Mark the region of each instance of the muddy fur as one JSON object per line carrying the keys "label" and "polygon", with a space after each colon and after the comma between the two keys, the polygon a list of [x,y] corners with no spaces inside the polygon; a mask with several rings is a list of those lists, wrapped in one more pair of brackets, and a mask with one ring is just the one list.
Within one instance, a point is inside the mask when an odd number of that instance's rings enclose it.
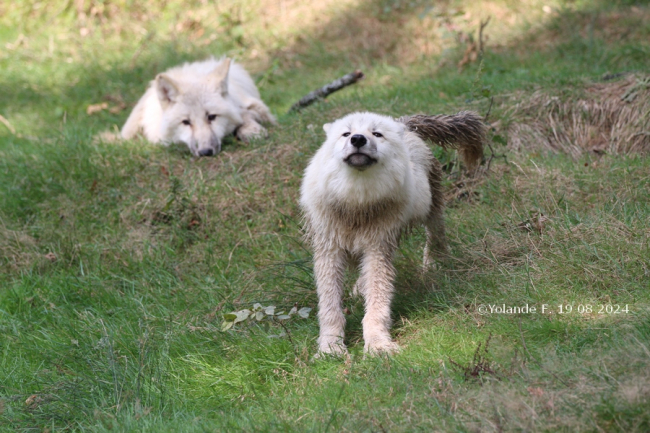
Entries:
{"label": "muddy fur", "polygon": [[444,200],[441,188],[442,169],[424,140],[459,149],[468,167],[473,168],[480,162],[485,129],[476,113],[464,112],[454,116],[409,116],[398,120],[371,113],[354,113],[325,126],[327,138],[306,169],[301,188],[300,203],[304,213],[306,235],[314,250],[314,269],[319,299],[320,336],[318,341],[319,353],[345,354],[344,334],[345,318],[342,311],[343,277],[348,264],[358,264],[361,273],[354,290],[364,297],[366,313],[363,320],[364,350],[371,353],[391,353],[400,349],[390,336],[390,307],[394,290],[393,283],[395,272],[392,262],[402,231],[416,224],[424,224],[426,231],[423,265],[425,269],[429,267],[432,255],[444,252],[446,248],[443,212]]}

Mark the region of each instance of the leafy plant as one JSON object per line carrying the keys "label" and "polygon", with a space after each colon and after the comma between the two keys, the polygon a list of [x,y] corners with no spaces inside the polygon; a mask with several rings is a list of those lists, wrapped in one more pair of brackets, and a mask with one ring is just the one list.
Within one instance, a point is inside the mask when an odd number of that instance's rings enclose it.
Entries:
{"label": "leafy plant", "polygon": [[232,328],[235,324],[245,322],[250,323],[254,321],[258,322],[265,321],[283,321],[288,320],[293,316],[298,316],[304,319],[308,318],[312,308],[304,307],[298,309],[296,304],[288,313],[282,310],[276,312],[276,306],[272,305],[265,307],[258,303],[255,303],[252,309],[246,309],[235,312],[227,313],[223,315],[224,320],[222,324],[222,330],[225,331]]}

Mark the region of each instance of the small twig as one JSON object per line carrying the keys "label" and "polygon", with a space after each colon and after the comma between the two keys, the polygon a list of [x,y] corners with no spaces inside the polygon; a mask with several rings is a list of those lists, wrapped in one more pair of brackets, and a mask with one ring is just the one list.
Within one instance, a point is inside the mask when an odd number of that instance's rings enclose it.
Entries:
{"label": "small twig", "polygon": [[287,335],[288,339],[295,351],[295,347],[290,333],[288,329],[281,319],[277,321],[279,323]]}
{"label": "small twig", "polygon": [[[494,158],[503,157],[507,164],[507,154],[499,154],[495,153],[490,140],[484,140],[490,150],[491,153],[486,165],[486,173],[490,170],[491,163]],[[489,125],[488,119],[493,105],[494,99],[491,95],[488,110],[484,117],[484,124]]]}
{"label": "small twig", "polygon": [[277,321],[281,326],[284,330],[286,334],[294,352],[294,354],[297,360],[299,360],[300,359],[299,354],[291,336],[290,332],[282,320],[277,320]]}
{"label": "small twig", "polygon": [[489,158],[487,162],[486,168],[486,172],[488,172],[490,169],[491,163],[495,156],[495,153],[491,145],[491,143],[488,139],[486,142],[488,147],[489,147],[491,153]]}
{"label": "small twig", "polygon": [[491,366],[491,362],[489,360],[489,345],[492,335],[490,332],[484,344],[480,341],[476,349],[471,363],[469,363],[465,366],[449,358],[450,363],[461,372],[463,373],[465,380],[469,380],[473,378],[478,378],[480,379],[483,373],[490,374],[498,380],[501,380],[501,375]]}
{"label": "small twig", "polygon": [[507,154],[503,153],[504,154],[499,154],[495,152],[491,144],[491,140],[486,140],[486,143],[491,153],[490,157],[487,162],[485,171],[487,172],[491,169],[490,168],[491,163],[494,158],[504,158],[505,163],[508,164]]}
{"label": "small twig", "polygon": [[484,123],[487,125],[489,125],[488,118],[491,112],[491,109],[493,105],[494,97],[492,96],[490,96],[490,104],[488,108],[488,110],[484,117]]}
{"label": "small twig", "polygon": [[478,50],[481,55],[483,54],[484,45],[483,32],[483,31],[490,21],[491,20],[491,16],[487,16],[489,17],[484,21],[480,21],[479,34],[479,45]]}
{"label": "small twig", "polygon": [[486,37],[482,34],[490,21],[491,17],[489,17],[484,21],[480,21],[478,36],[478,41],[474,40],[470,34],[467,40],[467,46],[463,58],[457,64],[460,71],[464,66],[477,60],[483,58]]}
{"label": "small twig", "polygon": [[289,110],[289,112],[297,111],[312,104],[313,103],[318,100],[327,97],[328,95],[345,87],[355,83],[364,77],[364,75],[360,70],[356,70],[316,90],[311,92],[300,99],[297,103],[293,104]]}

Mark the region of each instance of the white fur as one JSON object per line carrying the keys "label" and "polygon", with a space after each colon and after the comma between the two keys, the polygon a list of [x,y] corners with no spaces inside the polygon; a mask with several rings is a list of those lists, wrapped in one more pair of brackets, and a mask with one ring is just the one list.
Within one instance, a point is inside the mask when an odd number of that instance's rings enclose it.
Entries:
{"label": "white fur", "polygon": [[[361,266],[361,275],[355,286],[365,298],[366,312],[363,322],[365,350],[371,352],[393,352],[399,349],[390,336],[390,304],[392,299],[394,270],[392,260],[402,229],[413,223],[424,222],[429,230],[442,230],[441,210],[432,205],[432,192],[428,176],[431,170],[438,167],[427,145],[416,135],[392,118],[371,113],[354,113],[324,126],[328,137],[306,168],[301,187],[300,203],[305,215],[306,231],[314,249],[314,265],[319,301],[319,318],[320,324],[319,353],[341,353],[346,351],[343,343],[345,320],[342,312],[343,274],[349,257],[357,257]],[[350,155],[362,152],[375,162],[366,166],[352,166],[345,161]],[[357,150],[351,143],[354,135],[363,135],[368,142]]]}
{"label": "white fur", "polygon": [[[185,143],[193,154],[199,156],[206,151],[216,155],[221,149],[222,138],[236,131],[238,137],[245,141],[256,136],[264,136],[267,132],[258,122],[276,122],[268,108],[262,101],[255,85],[247,72],[239,65],[226,58],[217,60],[212,58],[201,62],[188,63],[168,70],[156,77],[135,107],[121,131],[122,138],[129,139],[141,132],[151,142],[166,144],[175,143]],[[207,116],[216,115],[213,121]]]}

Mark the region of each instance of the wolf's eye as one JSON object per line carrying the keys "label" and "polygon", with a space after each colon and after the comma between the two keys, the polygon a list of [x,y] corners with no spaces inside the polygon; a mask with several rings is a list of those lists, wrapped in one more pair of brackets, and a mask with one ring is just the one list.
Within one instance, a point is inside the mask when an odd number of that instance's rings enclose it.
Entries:
{"label": "wolf's eye", "polygon": [[344,133],[342,135],[343,137],[347,137],[350,136],[351,133],[349,132]]}
{"label": "wolf's eye", "polygon": [[373,132],[373,136],[380,138],[383,137],[383,134],[382,134],[378,132]]}
{"label": "wolf's eye", "polygon": [[190,120],[186,119],[185,118],[182,122],[182,124],[187,125],[191,125],[191,124]]}
{"label": "wolf's eye", "polygon": [[207,117],[208,121],[210,122],[214,121],[217,117],[217,115],[215,114],[209,114]]}

